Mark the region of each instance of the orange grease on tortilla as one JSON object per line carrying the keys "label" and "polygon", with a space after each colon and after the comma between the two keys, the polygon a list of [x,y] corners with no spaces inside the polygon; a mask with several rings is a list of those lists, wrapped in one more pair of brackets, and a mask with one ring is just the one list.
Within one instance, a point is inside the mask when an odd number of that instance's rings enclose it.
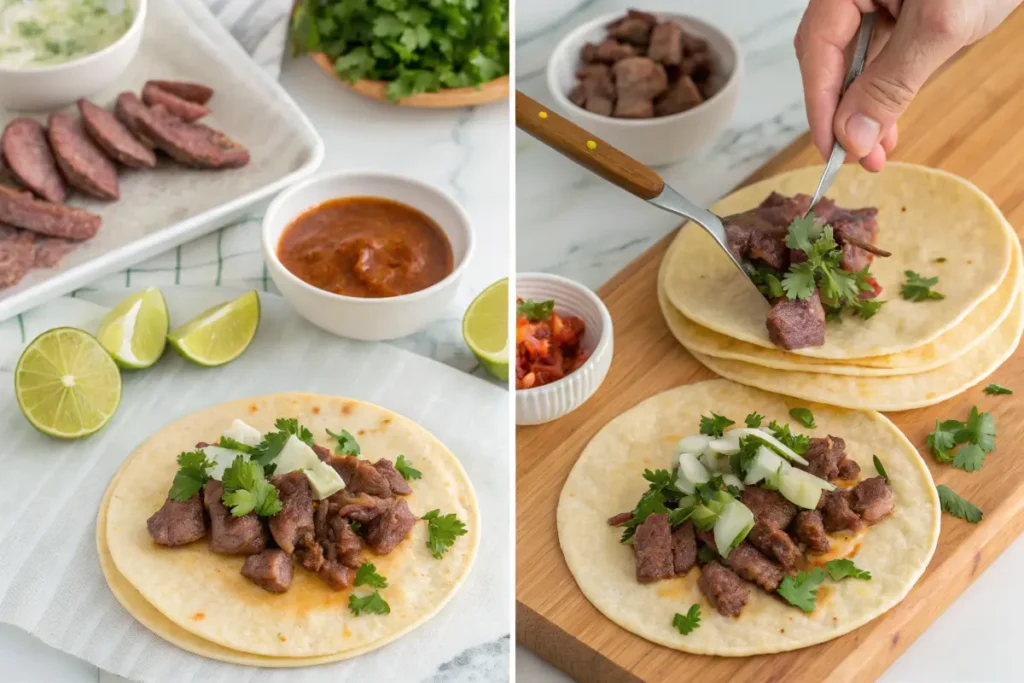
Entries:
{"label": "orange grease on tortilla", "polygon": [[204,619],[206,614],[202,612],[198,612],[192,615],[191,614],[191,618],[196,621],[200,621]]}
{"label": "orange grease on tortilla", "polygon": [[312,411],[313,414],[316,415],[320,413],[320,407],[318,406],[313,406]]}
{"label": "orange grease on tortilla", "polygon": [[342,404],[341,411],[342,415],[351,415],[354,410],[354,404],[350,402],[346,402]]}
{"label": "orange grease on tortilla", "polygon": [[249,408],[249,413],[252,414],[258,412],[258,407],[255,405],[250,405]]}
{"label": "orange grease on tortilla", "polygon": [[280,642],[286,642],[287,639],[286,636],[279,634],[279,638]]}
{"label": "orange grease on tortilla", "polygon": [[352,636],[352,632],[347,626],[343,631],[343,635],[346,637],[350,637]]}

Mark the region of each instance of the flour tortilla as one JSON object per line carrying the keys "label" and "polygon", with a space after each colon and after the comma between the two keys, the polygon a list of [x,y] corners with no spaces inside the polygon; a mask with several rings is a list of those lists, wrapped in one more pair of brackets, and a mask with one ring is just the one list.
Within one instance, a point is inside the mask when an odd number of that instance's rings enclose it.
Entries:
{"label": "flour tortilla", "polygon": [[[882,296],[888,303],[869,321],[846,315],[841,324],[828,324],[825,345],[788,352],[802,356],[825,359],[854,359],[898,353],[923,346],[957,325],[1004,280],[1010,266],[1014,233],[990,198],[969,182],[946,172],[914,165],[889,162],[881,173],[871,174],[854,165],[844,165],[828,195],[844,208],[878,207],[878,245],[894,254],[890,258],[876,258],[870,269],[883,288]],[[688,224],[677,235],[666,274],[665,290],[674,307],[691,321],[723,335],[769,349],[778,349],[769,339],[765,323],[768,305],[708,235],[696,226]],[[711,207],[722,216],[753,209],[774,190],[789,196],[815,188],[822,172],[821,165],[788,172],[741,189]],[[936,289],[947,297],[943,300],[930,300],[927,305],[903,300],[898,293],[906,270],[941,278]]]}
{"label": "flour tortilla", "polygon": [[[117,572],[142,598],[177,627],[202,640],[236,652],[275,658],[343,658],[383,646],[427,620],[447,602],[468,574],[479,545],[479,511],[472,487],[460,463],[439,441],[412,421],[371,404],[341,398],[297,393],[264,396],[216,406],[186,417],[159,431],[132,454],[111,486],[106,526],[106,543]],[[422,473],[422,479],[410,482],[415,493],[405,499],[417,518],[434,509],[455,513],[467,526],[468,534],[459,538],[440,561],[433,558],[426,546],[426,523],[418,521],[410,535],[393,553],[382,557],[365,550],[366,556],[390,582],[381,592],[391,607],[391,614],[353,616],[347,606],[350,593],[368,594],[366,587],[335,592],[314,575],[298,567],[289,592],[279,595],[265,592],[239,574],[244,558],[215,555],[202,541],[180,548],[167,549],[153,543],[146,529],[146,519],[162,505],[177,467],[175,457],[201,440],[213,441],[238,417],[262,431],[270,431],[278,417],[295,417],[312,432],[318,444],[330,444],[326,431],[345,429],[355,435],[362,449],[362,457],[373,461],[405,454]]]}
{"label": "flour tortilla", "polygon": [[[752,586],[749,601],[738,618],[722,617],[696,587],[700,571],[694,568],[684,576],[647,584],[636,582],[633,549],[618,542],[622,531],[605,523],[611,515],[632,509],[648,485],[642,476],[644,469],[671,469],[675,444],[683,436],[696,433],[700,417],[713,411],[739,422],[753,410],[782,422],[789,422],[788,409],[805,404],[720,379],[683,386],[652,397],[612,420],[591,440],[576,463],[562,490],[557,515],[559,541],[569,569],[586,597],[604,615],[627,630],[656,643],[693,653],[728,656],[746,656],[798,649],[843,635],[874,619],[901,601],[923,573],[938,543],[940,512],[936,489],[928,469],[908,439],[884,415],[810,404],[818,428],[798,431],[818,436],[833,435],[845,438],[848,456],[859,462],[865,477],[876,475],[871,454],[877,454],[888,472],[897,507],[893,516],[857,536],[856,565],[871,572],[872,580],[827,581],[819,591],[818,607],[809,615]],[[702,625],[687,636],[672,627],[673,614],[684,613],[694,602],[701,605]]]}
{"label": "flour tortilla", "polygon": [[[777,348],[766,348],[731,338],[700,326],[681,315],[673,317],[673,331],[683,344],[691,351],[716,358],[740,361],[772,369],[854,376],[890,376],[922,373],[950,363],[973,349],[993,332],[1009,315],[1022,282],[1021,273],[1021,245],[1014,239],[1010,271],[994,293],[985,299],[956,326],[945,332],[928,344],[896,354],[848,360],[824,360],[795,355]],[[671,255],[663,261],[659,276],[659,292],[664,290],[664,278]],[[681,246],[677,243],[670,248],[674,249]]]}

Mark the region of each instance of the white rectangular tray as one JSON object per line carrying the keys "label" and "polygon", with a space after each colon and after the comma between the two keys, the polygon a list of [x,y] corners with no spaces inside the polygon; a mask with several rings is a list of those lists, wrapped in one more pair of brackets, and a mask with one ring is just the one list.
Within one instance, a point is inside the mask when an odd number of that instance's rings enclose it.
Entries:
{"label": "white rectangular tray", "polygon": [[[158,169],[120,169],[121,199],[115,203],[93,200],[76,193],[68,202],[99,214],[104,222],[96,237],[75,247],[56,269],[33,269],[18,285],[0,290],[0,321],[82,286],[93,279],[141,261],[207,233],[256,208],[285,187],[316,170],[324,157],[323,143],[313,126],[282,87],[260,68],[199,0],[151,0],[141,50],[127,71],[111,89],[90,98],[99,105],[110,106],[119,92],[130,89],[138,92],[149,78],[190,80],[205,83],[215,89],[210,116],[203,121],[245,144],[252,155],[249,165],[239,170],[205,171],[184,168],[163,157]],[[20,114],[0,108],[0,128]],[[33,115],[45,123],[45,113]]]}

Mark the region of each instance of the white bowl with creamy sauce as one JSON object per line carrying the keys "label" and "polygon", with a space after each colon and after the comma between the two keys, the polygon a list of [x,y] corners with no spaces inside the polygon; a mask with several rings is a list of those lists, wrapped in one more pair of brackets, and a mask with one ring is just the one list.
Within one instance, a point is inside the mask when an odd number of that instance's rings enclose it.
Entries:
{"label": "white bowl with creamy sauce", "polygon": [[0,0],[0,107],[17,110],[38,111],[60,108],[107,88],[125,71],[139,50],[145,23],[147,0]]}

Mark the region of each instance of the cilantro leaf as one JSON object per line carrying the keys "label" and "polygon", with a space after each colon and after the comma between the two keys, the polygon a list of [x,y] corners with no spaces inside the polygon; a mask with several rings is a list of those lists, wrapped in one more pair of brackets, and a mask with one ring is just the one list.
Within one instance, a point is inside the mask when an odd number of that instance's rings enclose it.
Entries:
{"label": "cilantro leaf", "polygon": [[276,487],[266,480],[263,468],[258,462],[246,459],[241,453],[224,472],[222,480],[224,487],[222,502],[229,508],[232,515],[238,518],[254,511],[258,516],[272,516],[281,511],[282,507]]}
{"label": "cilantro leaf", "polygon": [[726,428],[735,424],[735,422],[725,417],[712,412],[710,417],[701,416],[699,434],[720,438],[722,437]]}
{"label": "cilantro leaf", "polygon": [[963,498],[950,488],[944,485],[939,485],[936,487],[940,501],[940,505],[943,510],[956,517],[964,520],[970,523],[975,524],[981,521],[983,517],[983,513],[979,508]]}
{"label": "cilantro leaf", "polygon": [[207,470],[214,466],[214,463],[208,460],[204,452],[200,450],[180,453],[177,459],[179,470],[175,475],[168,496],[172,500],[179,502],[186,502],[199,492],[203,486],[210,478]]}
{"label": "cilantro leaf", "polygon": [[386,578],[376,572],[376,568],[373,563],[364,561],[357,570],[354,585],[359,586],[368,585],[377,589],[382,589],[388,586]]}
{"label": "cilantro leaf", "polygon": [[940,281],[938,277],[925,278],[915,272],[907,269],[904,274],[908,280],[901,287],[900,293],[902,298],[909,301],[918,302],[922,302],[928,300],[940,300],[946,297],[942,294],[930,289]]}
{"label": "cilantro leaf", "polygon": [[464,535],[468,532],[464,523],[458,519],[454,513],[441,516],[439,510],[434,509],[421,518],[428,521],[428,539],[426,544],[435,559],[441,559],[448,548],[453,545],[457,537]]}
{"label": "cilantro leaf", "polygon": [[701,618],[701,612],[699,604],[692,604],[686,615],[676,613],[673,618],[672,625],[683,635],[688,635],[700,626]]}
{"label": "cilantro leaf", "polygon": [[227,449],[236,450],[250,455],[253,451],[253,447],[238,441],[232,438],[222,436],[219,441],[218,445],[223,448]]}
{"label": "cilantro leaf", "polygon": [[852,560],[848,559],[837,559],[826,562],[826,569],[833,580],[838,581],[847,578],[851,578],[863,580],[871,580],[871,572],[857,568]]}
{"label": "cilantro leaf", "polygon": [[337,444],[334,449],[334,453],[337,455],[359,456],[361,452],[361,448],[353,435],[343,428],[337,435],[328,429],[326,431],[328,435],[336,440]]}
{"label": "cilantro leaf", "polygon": [[989,413],[982,413],[978,411],[977,407],[973,406],[967,421],[963,428],[956,435],[957,443],[964,443],[969,442],[978,446],[987,453],[995,449],[996,428],[993,416]]}
{"label": "cilantro leaf", "polygon": [[954,420],[936,421],[935,430],[927,436],[926,444],[933,455],[939,462],[949,462],[953,460],[954,455],[950,452],[958,443],[956,436],[959,431],[964,427],[964,423]]}
{"label": "cilantro leaf", "polygon": [[743,266],[751,280],[765,297],[772,300],[783,297],[784,293],[778,272],[771,268],[766,266],[758,266],[744,261]]}
{"label": "cilantro leaf", "polygon": [[807,428],[815,428],[816,425],[813,414],[808,408],[790,408],[789,414],[802,425]]}
{"label": "cilantro leaf", "polygon": [[417,480],[421,478],[422,474],[419,470],[413,468],[411,462],[406,459],[404,455],[400,454],[395,464],[395,468],[405,480]]}
{"label": "cilantro leaf", "polygon": [[776,439],[800,455],[805,454],[809,448],[810,437],[803,435],[798,435],[791,432],[788,424],[780,425],[774,420],[768,425],[768,429],[772,432]]}
{"label": "cilantro leaf", "polygon": [[858,316],[865,320],[871,319],[881,308],[887,301],[873,300],[865,300],[861,299],[858,303],[854,304],[854,309]]}
{"label": "cilantro leaf", "polygon": [[888,485],[889,482],[889,478],[887,473],[880,460],[877,455],[873,455],[873,462],[877,472],[879,476],[881,476]]}
{"label": "cilantro leaf", "polygon": [[279,418],[275,423],[276,431],[265,434],[263,440],[251,449],[251,459],[265,468],[269,467],[284,447],[290,436],[294,435],[312,448],[315,444],[312,433],[306,428],[298,423],[297,418]]}
{"label": "cilantro leaf", "polygon": [[349,607],[354,616],[359,616],[365,613],[369,613],[385,615],[390,613],[390,607],[377,590],[367,596],[359,597],[353,594],[349,598]]}
{"label": "cilantro leaf", "polygon": [[759,414],[756,412],[752,412],[746,416],[745,423],[746,427],[751,428],[757,428],[761,426],[764,416]]}
{"label": "cilantro leaf", "polygon": [[783,290],[789,300],[810,298],[814,293],[816,285],[814,265],[807,261],[791,266],[789,271],[784,276],[782,282]]}
{"label": "cilantro leaf", "polygon": [[675,527],[679,526],[689,519],[695,509],[696,505],[692,505],[685,507],[681,507],[668,511],[668,519],[671,527],[675,528]]}
{"label": "cilantro leaf", "polygon": [[553,299],[539,302],[532,299],[528,299],[517,302],[517,317],[525,317],[529,322],[545,321],[550,319],[555,303]]}
{"label": "cilantro leaf", "polygon": [[984,465],[985,453],[981,447],[975,444],[966,444],[957,451],[952,462],[952,466],[968,472],[973,472],[979,470]]}
{"label": "cilantro leaf", "polygon": [[809,571],[799,571],[795,577],[785,575],[776,592],[789,603],[807,613],[812,612],[816,606],[817,592],[825,577],[825,571],[820,567],[816,567]]}
{"label": "cilantro leaf", "polygon": [[1011,389],[998,385],[998,384],[991,383],[985,387],[984,392],[989,395],[1011,395],[1014,393]]}
{"label": "cilantro leaf", "polygon": [[788,233],[784,244],[791,249],[799,250],[810,256],[814,249],[814,242],[820,239],[822,232],[822,226],[817,223],[814,218],[801,216],[794,219],[788,228]]}

